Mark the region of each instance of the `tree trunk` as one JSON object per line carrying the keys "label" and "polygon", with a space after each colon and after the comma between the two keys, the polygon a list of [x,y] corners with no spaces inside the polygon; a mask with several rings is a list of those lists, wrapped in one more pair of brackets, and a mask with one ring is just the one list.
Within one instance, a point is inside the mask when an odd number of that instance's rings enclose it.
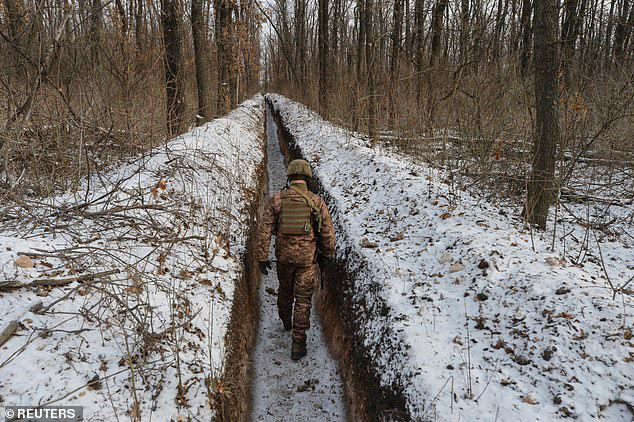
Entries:
{"label": "tree trunk", "polygon": [[605,62],[605,67],[608,68],[612,62],[611,58],[612,46],[612,38],[614,15],[615,17],[614,11],[616,4],[617,0],[611,0],[609,14],[607,18],[607,27],[605,37],[605,46],[604,50],[605,56],[604,60]]}
{"label": "tree trunk", "polygon": [[441,37],[444,13],[448,5],[448,0],[438,0],[433,7],[432,16],[432,36],[431,49],[430,64],[433,68],[436,64],[441,45]]}
{"label": "tree trunk", "polygon": [[25,70],[26,65],[22,56],[19,52],[26,54],[23,38],[25,34],[25,20],[24,22],[25,10],[24,5],[21,0],[5,0],[6,18],[6,25],[8,28],[8,38],[13,47],[11,53],[16,71],[20,73]]}
{"label": "tree trunk", "polygon": [[460,60],[464,64],[468,62],[468,48],[469,24],[470,13],[469,4],[469,0],[461,0],[460,21],[459,38]]}
{"label": "tree trunk", "polygon": [[306,18],[305,14],[306,2],[305,0],[296,0],[295,5],[295,54],[296,68],[298,75],[298,89],[304,90],[306,66]]}
{"label": "tree trunk", "polygon": [[620,6],[619,14],[615,31],[614,42],[614,58],[617,63],[622,64],[625,56],[625,43],[629,33],[628,20],[630,5],[628,0],[623,0]]}
{"label": "tree trunk", "polygon": [[232,22],[232,15],[233,9],[232,0],[216,0],[215,5],[216,21],[215,30],[217,49],[217,69],[218,73],[217,82],[217,114],[222,115],[227,113],[231,108],[234,89],[233,83],[235,79],[231,77],[233,56],[232,51],[232,37],[233,33]]}
{"label": "tree trunk", "polygon": [[328,94],[327,96],[328,84],[328,78],[329,74],[328,70],[329,64],[329,42],[328,9],[328,0],[319,0],[318,4],[319,10],[318,18],[319,30],[319,43],[318,47],[319,63],[319,109],[321,113],[326,114],[328,109],[327,104]]}
{"label": "tree trunk", "polygon": [[528,185],[528,193],[523,215],[529,223],[534,224],[541,228],[545,228],[548,216],[549,209],[554,197],[554,177],[556,150],[559,140],[558,91],[557,81],[558,67],[558,0],[540,0],[535,2],[535,35],[534,46],[535,68],[536,126],[532,166],[532,171]]}
{"label": "tree trunk", "polygon": [[405,33],[404,46],[405,54],[411,55],[412,49],[411,24],[410,19],[411,18],[410,9],[410,0],[404,0],[405,10]]}
{"label": "tree trunk", "polygon": [[359,17],[359,24],[357,46],[357,79],[359,83],[362,79],[363,71],[365,67],[365,48],[366,26],[366,21],[365,4],[364,0],[357,0],[357,13]]}
{"label": "tree trunk", "polygon": [[390,82],[391,88],[389,91],[390,105],[389,126],[393,129],[396,116],[395,92],[398,86],[399,72],[399,62],[402,30],[403,8],[403,0],[394,0],[393,18],[392,43],[390,66]]}
{"label": "tree trunk", "polygon": [[169,134],[173,135],[182,133],[185,127],[184,115],[185,109],[183,80],[184,76],[179,23],[181,19],[178,7],[175,0],[161,0],[161,21],[163,33],[164,55],[164,67],[166,87],[167,113],[167,127]]}
{"label": "tree trunk", "polygon": [[357,44],[356,46],[357,50],[356,84],[356,94],[354,98],[353,128],[356,132],[359,128],[359,122],[361,114],[360,98],[362,94],[363,83],[363,72],[365,68],[365,49],[366,27],[366,17],[365,4],[364,0],[357,0],[358,31]]}
{"label": "tree trunk", "polygon": [[137,54],[143,54],[145,47],[145,26],[144,11],[143,6],[144,0],[136,0],[135,23],[135,34],[137,49]]}
{"label": "tree trunk", "polygon": [[103,27],[103,11],[101,3],[101,0],[92,0],[91,26],[90,33],[91,54],[94,68],[100,65],[101,34]]}
{"label": "tree trunk", "polygon": [[415,46],[416,52],[415,58],[416,76],[416,97],[418,108],[418,112],[422,117],[422,94],[424,66],[424,25],[425,19],[424,0],[416,0],[415,6],[416,38]]}
{"label": "tree trunk", "polygon": [[376,40],[374,16],[374,4],[373,0],[366,0],[366,15],[365,19],[366,27],[366,55],[368,79],[368,137],[373,145],[378,141],[377,126],[377,106],[376,83],[376,69],[377,67],[375,54]]}
{"label": "tree trunk", "polygon": [[203,16],[203,0],[191,0],[191,21],[194,52],[195,71],[197,87],[198,103],[198,107],[196,119],[196,124],[199,125],[212,119],[210,104],[208,100],[209,90],[206,63],[206,44],[207,40]]}
{"label": "tree trunk", "polygon": [[532,34],[531,19],[532,9],[531,0],[523,0],[522,5],[521,19],[522,37],[520,57],[520,67],[522,76],[526,76],[530,62],[530,53]]}
{"label": "tree trunk", "polygon": [[564,0],[564,7],[565,13],[562,28],[562,43],[563,47],[562,58],[562,69],[564,80],[566,87],[570,86],[572,82],[572,65],[575,58],[577,40],[580,28],[580,16],[584,14],[586,0],[581,0],[581,5],[579,0]]}

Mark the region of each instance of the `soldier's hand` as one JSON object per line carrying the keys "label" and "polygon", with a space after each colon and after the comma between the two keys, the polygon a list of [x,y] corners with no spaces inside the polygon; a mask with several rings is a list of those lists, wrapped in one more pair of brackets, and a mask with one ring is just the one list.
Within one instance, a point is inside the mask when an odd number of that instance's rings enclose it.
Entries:
{"label": "soldier's hand", "polygon": [[271,262],[267,260],[268,261],[259,261],[258,263],[260,272],[264,275],[268,275],[268,270],[272,268],[272,266]]}

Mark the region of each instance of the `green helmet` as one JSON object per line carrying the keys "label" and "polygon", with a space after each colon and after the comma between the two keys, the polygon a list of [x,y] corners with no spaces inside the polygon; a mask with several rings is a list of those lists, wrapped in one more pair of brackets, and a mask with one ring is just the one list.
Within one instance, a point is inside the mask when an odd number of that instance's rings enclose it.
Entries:
{"label": "green helmet", "polygon": [[304,160],[299,159],[295,159],[288,164],[287,171],[287,176],[298,175],[303,175],[309,178],[313,177],[312,176],[312,171],[310,166],[308,162]]}

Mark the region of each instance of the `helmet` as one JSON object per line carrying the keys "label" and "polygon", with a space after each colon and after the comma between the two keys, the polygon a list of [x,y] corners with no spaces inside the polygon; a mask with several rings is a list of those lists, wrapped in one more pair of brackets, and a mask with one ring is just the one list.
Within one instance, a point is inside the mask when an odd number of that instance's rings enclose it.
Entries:
{"label": "helmet", "polygon": [[303,175],[309,178],[313,177],[312,176],[312,171],[310,166],[308,162],[304,160],[299,159],[295,159],[288,164],[287,171],[287,176],[296,175]]}

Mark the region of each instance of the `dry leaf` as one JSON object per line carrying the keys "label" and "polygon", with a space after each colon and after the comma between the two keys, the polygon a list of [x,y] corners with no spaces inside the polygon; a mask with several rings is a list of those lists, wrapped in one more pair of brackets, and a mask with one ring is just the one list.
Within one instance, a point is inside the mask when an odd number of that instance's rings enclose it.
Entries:
{"label": "dry leaf", "polygon": [[403,232],[400,232],[400,233],[390,238],[390,241],[393,242],[397,241],[402,240],[406,237],[405,236]]}
{"label": "dry leaf", "polygon": [[445,220],[451,217],[451,214],[448,212],[446,212],[440,215],[441,220],[442,219]]}
{"label": "dry leaf", "polygon": [[439,263],[444,264],[450,262],[453,258],[451,253],[449,252],[444,253],[439,259]]}
{"label": "dry leaf", "polygon": [[15,261],[16,266],[20,267],[21,268],[31,268],[35,265],[33,261],[30,257],[22,255],[18,257]]}
{"label": "dry leaf", "polygon": [[459,262],[456,262],[450,266],[449,271],[451,273],[453,273],[461,271],[465,268],[463,264]]}
{"label": "dry leaf", "polygon": [[165,190],[166,190],[166,186],[167,182],[164,180],[160,180],[157,185],[158,189]]}
{"label": "dry leaf", "polygon": [[522,397],[522,402],[534,405],[540,403],[535,398],[530,395],[525,395],[527,396]]}
{"label": "dry leaf", "polygon": [[378,244],[369,240],[368,238],[363,238],[361,242],[361,246],[365,248],[377,248],[378,246]]}
{"label": "dry leaf", "polygon": [[135,285],[128,287],[127,290],[129,293],[137,295],[141,294],[143,291],[143,290],[140,284],[135,284]]}

